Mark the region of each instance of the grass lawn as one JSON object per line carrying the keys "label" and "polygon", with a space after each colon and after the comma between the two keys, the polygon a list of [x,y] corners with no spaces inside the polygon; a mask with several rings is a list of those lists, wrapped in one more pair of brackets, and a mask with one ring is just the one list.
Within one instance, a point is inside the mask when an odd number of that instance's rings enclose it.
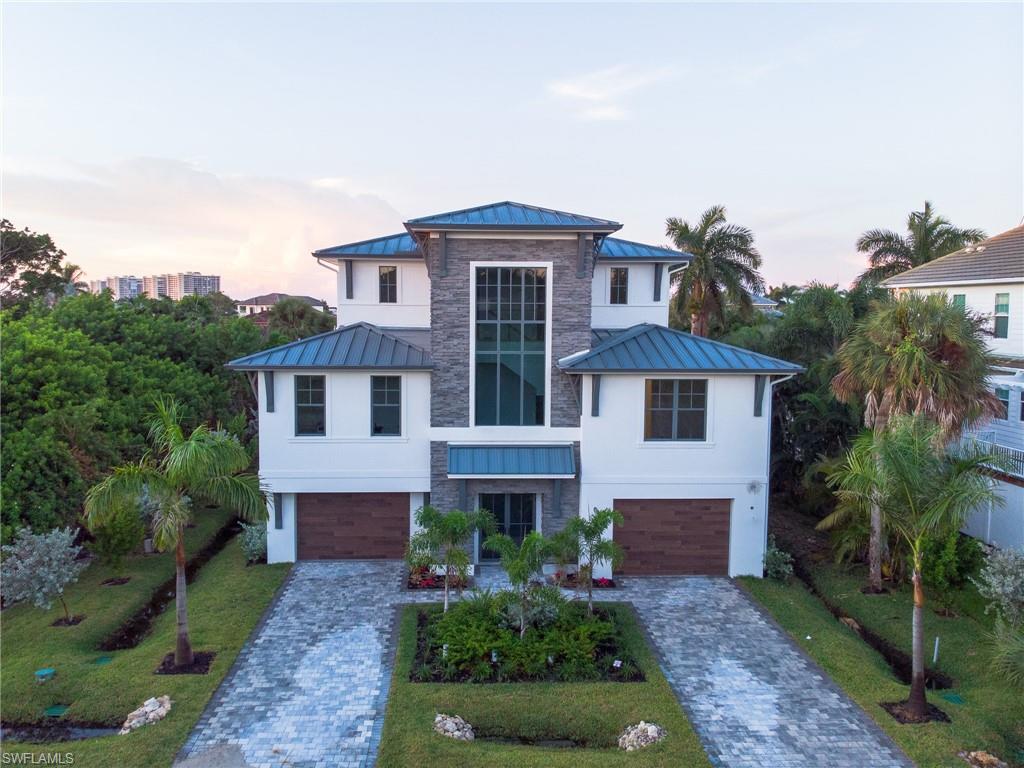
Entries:
{"label": "grass lawn", "polygon": [[[165,654],[173,650],[175,631],[173,603],[155,620],[152,631],[137,648],[108,652],[96,651],[99,641],[148,600],[154,587],[174,573],[172,554],[132,558],[127,565],[128,584],[111,588],[98,585],[112,573],[95,562],[66,593],[70,610],[88,618],[74,627],[50,627],[50,623],[62,613],[57,605],[47,612],[28,606],[16,606],[2,613],[3,717],[5,722],[42,721],[42,709],[53,704],[70,705],[64,719],[120,725],[126,715],[150,696],[171,695],[173,711],[162,721],[125,736],[108,736],[83,741],[28,745],[4,742],[4,752],[71,752],[80,768],[168,766],[286,574],[288,565],[246,567],[237,538],[204,566],[188,589],[191,636],[195,650],[216,651],[217,655],[209,675],[156,676],[153,672]],[[223,512],[200,515],[197,527],[186,532],[189,552],[199,550],[228,518]],[[55,679],[41,686],[34,682],[33,671],[46,665],[58,670]],[[90,663],[103,654],[114,658],[111,663],[101,667]]]}
{"label": "grass lawn", "polygon": [[[952,722],[901,726],[878,703],[906,699],[909,688],[898,681],[881,656],[838,620],[796,579],[786,585],[766,579],[743,578],[746,588],[829,674],[921,767],[946,766],[961,768],[966,764],[956,755],[961,750],[988,750],[1011,764],[1022,764],[1020,749],[1024,748],[1024,695],[988,673],[983,637],[992,622],[983,612],[984,605],[973,588],[959,594],[955,603],[958,618],[943,618],[926,608],[925,623],[928,662],[936,633],[941,637],[938,668],[953,677],[957,684],[951,691],[928,693],[929,700],[948,714]],[[911,596],[908,588],[887,596],[866,596],[859,591],[865,580],[863,569],[848,570],[830,565],[815,566],[815,577],[818,588],[856,620],[910,653]],[[958,705],[943,699],[941,693],[958,693],[965,701]]]}
{"label": "grass lawn", "polygon": [[[542,682],[485,684],[411,683],[409,676],[415,653],[417,606],[409,606],[402,612],[397,654],[378,763],[381,768],[420,765],[455,767],[530,766],[586,768],[593,766],[710,766],[706,755],[651,652],[630,608],[622,606],[624,639],[631,646],[647,680],[641,683],[554,683]],[[569,738],[595,745],[585,748],[556,748],[481,742],[463,743],[435,734],[432,728],[436,712],[462,716],[479,732],[497,736],[521,736],[533,739]],[[629,754],[614,746],[622,729],[643,719],[664,726],[668,735],[661,743]]]}

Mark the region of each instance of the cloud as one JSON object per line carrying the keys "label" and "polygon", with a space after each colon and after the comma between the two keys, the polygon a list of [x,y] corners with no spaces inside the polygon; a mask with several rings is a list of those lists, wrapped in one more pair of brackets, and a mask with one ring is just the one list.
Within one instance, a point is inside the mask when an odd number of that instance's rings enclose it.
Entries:
{"label": "cloud", "polygon": [[673,71],[667,67],[644,70],[639,70],[622,64],[577,76],[554,81],[547,84],[547,92],[577,112],[578,117],[587,120],[623,120],[629,118],[629,113],[623,103],[633,93],[672,76]]}
{"label": "cloud", "polygon": [[50,233],[72,262],[79,264],[93,280],[112,274],[144,274],[188,270],[222,275],[222,289],[235,298],[272,291],[310,294],[336,302],[334,280],[309,256],[314,249],[400,231],[403,218],[389,203],[376,194],[355,191],[360,185],[348,179],[295,180],[218,174],[190,163],[167,159],[141,158],[109,165],[78,165],[60,172],[33,173],[22,164],[4,177],[5,214],[16,226]]}

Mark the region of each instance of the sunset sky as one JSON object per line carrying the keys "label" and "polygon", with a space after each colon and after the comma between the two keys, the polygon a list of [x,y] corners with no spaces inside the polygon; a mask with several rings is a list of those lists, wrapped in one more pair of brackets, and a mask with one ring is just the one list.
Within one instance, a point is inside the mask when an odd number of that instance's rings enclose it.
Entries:
{"label": "sunset sky", "polygon": [[49,233],[90,278],[194,269],[223,275],[223,291],[237,298],[275,290],[335,298],[333,283],[308,255],[312,249],[399,231],[405,218],[508,199],[622,221],[621,237],[662,244],[666,216],[693,218],[711,204],[725,204],[730,220],[754,229],[768,283],[849,282],[864,265],[853,244],[867,227],[903,229],[907,213],[929,200],[954,223],[997,233],[1019,224],[1024,210],[1022,168],[1024,29],[1021,4],[439,5],[94,5],[3,4],[3,215],[18,226]]}

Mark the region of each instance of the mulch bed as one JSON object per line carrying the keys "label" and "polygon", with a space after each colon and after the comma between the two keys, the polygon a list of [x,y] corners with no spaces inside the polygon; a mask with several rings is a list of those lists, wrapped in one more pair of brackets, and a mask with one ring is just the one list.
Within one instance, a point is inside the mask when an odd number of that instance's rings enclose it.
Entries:
{"label": "mulch bed", "polygon": [[[433,573],[429,568],[418,568],[409,570],[406,585],[407,589],[444,589],[444,576]],[[465,589],[469,587],[468,581],[455,576],[449,578],[449,589],[454,590]]]}
{"label": "mulch bed", "polygon": [[267,559],[266,554],[254,560],[247,560],[245,564],[247,568],[248,567],[256,565],[263,565],[267,564]]}
{"label": "mulch bed", "polygon": [[928,712],[926,716],[922,718],[912,716],[908,710],[908,703],[904,701],[899,702],[883,702],[879,704],[895,719],[902,724],[918,724],[932,722],[941,722],[946,723],[950,722],[948,715],[936,706],[930,703],[928,705]]}
{"label": "mulch bed", "polygon": [[131,581],[131,577],[118,577],[114,578],[110,578],[106,579],[101,582],[101,586],[117,586],[121,585],[126,584]]}
{"label": "mulch bed", "polygon": [[86,615],[74,615],[67,619],[62,617],[53,622],[50,626],[59,627],[73,626],[82,622],[86,617]]}
{"label": "mulch bed", "polygon": [[[578,574],[574,573],[561,574],[559,571],[547,577],[548,583],[569,589],[584,588],[584,584],[579,583]],[[593,583],[593,589],[607,589],[616,588],[617,585],[614,579],[606,578],[594,578]]]}
{"label": "mulch bed", "polygon": [[207,674],[217,653],[214,652],[194,652],[194,660],[192,665],[176,666],[174,662],[175,655],[172,653],[167,654],[163,659],[159,667],[155,670],[154,674],[165,675],[190,674]]}

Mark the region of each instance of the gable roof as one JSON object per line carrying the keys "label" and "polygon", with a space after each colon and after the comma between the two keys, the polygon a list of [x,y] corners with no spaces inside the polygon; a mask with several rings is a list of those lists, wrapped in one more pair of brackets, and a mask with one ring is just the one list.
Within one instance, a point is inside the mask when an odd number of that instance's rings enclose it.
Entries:
{"label": "gable roof", "polygon": [[1022,225],[919,266],[883,281],[882,285],[889,288],[967,283],[1024,282],[1024,225]]}
{"label": "gable roof", "polygon": [[432,362],[426,350],[414,345],[392,333],[364,321],[246,356],[229,362],[226,367],[233,370],[289,369],[380,369],[403,370],[431,369]]}
{"label": "gable roof", "polygon": [[413,237],[407,232],[396,234],[321,249],[313,252],[313,256],[320,257],[381,256],[405,256],[418,258],[422,255]]}
{"label": "gable roof", "polygon": [[617,231],[623,225],[614,221],[508,201],[484,205],[411,219],[404,223],[409,231],[434,227],[449,229],[497,229],[518,228],[540,230],[600,231],[604,232]]}
{"label": "gable roof", "polygon": [[749,293],[753,307],[778,307],[778,302],[772,299],[762,295],[754,293]]}
{"label": "gable roof", "polygon": [[730,345],[652,324],[642,323],[617,333],[605,332],[608,336],[593,348],[561,359],[558,364],[562,370],[575,373],[677,373],[700,372],[774,374],[794,374],[804,370],[801,366]]}
{"label": "gable roof", "polygon": [[655,246],[617,238],[607,237],[600,243],[597,255],[598,259],[607,260],[666,261],[674,264],[687,263],[692,260],[692,256],[687,253],[660,246]]}

